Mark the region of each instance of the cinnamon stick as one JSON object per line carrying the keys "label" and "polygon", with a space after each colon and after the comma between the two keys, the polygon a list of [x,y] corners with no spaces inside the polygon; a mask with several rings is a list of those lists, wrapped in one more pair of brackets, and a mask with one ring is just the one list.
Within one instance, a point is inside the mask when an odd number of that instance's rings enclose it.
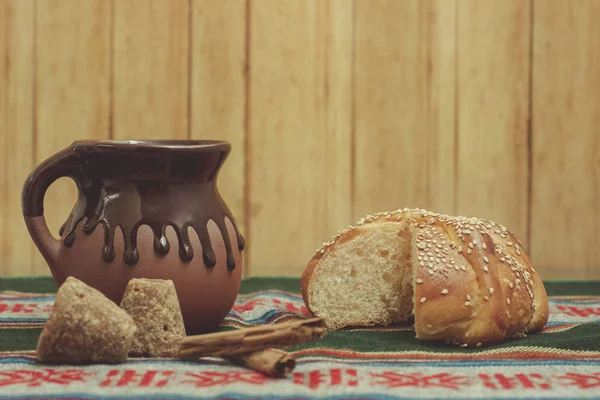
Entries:
{"label": "cinnamon stick", "polygon": [[295,344],[303,343],[323,337],[327,331],[322,320],[318,318],[309,318],[271,325],[247,328],[231,331],[189,336],[181,340],[178,352],[178,358],[186,360],[197,360],[203,357],[212,356],[219,356],[238,364],[274,377],[284,377],[295,368],[296,362],[291,355],[281,350],[273,349],[279,347],[285,347]]}
{"label": "cinnamon stick", "polygon": [[289,354],[281,350],[271,349],[266,349],[248,353],[225,357],[230,361],[240,365],[245,366],[254,370],[276,378],[283,378],[295,368],[296,362],[294,358]]}
{"label": "cinnamon stick", "polygon": [[181,340],[178,354],[179,358],[189,360],[209,356],[231,356],[255,352],[272,348],[283,347],[315,340],[324,336],[326,332],[323,321],[319,318],[306,319],[272,325],[241,329],[233,331],[221,332],[199,335],[189,336]]}

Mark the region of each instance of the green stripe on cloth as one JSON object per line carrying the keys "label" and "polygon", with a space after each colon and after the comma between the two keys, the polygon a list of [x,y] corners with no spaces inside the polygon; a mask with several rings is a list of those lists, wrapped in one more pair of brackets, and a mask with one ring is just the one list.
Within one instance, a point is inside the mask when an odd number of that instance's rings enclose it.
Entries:
{"label": "green stripe on cloth", "polygon": [[42,330],[41,328],[33,328],[29,329],[0,329],[0,351],[31,351],[36,349],[38,338]]}
{"label": "green stripe on cloth", "polygon": [[[240,294],[245,294],[261,290],[271,290],[275,289],[289,292],[300,293],[300,282],[299,278],[291,277],[253,277],[242,280],[240,290]],[[30,293],[49,293],[56,292],[57,288],[53,278],[49,276],[42,277],[12,278],[0,278],[0,291],[4,291],[9,290]],[[581,296],[590,295],[600,295],[600,281],[546,281],[544,284],[549,296],[562,296],[577,295]]]}
{"label": "green stripe on cloth", "polygon": [[[405,329],[381,330],[346,330],[331,332],[322,340],[316,343],[294,346],[290,350],[299,351],[311,348],[349,349],[360,352],[394,352],[421,351],[433,353],[443,353],[456,352],[457,348],[453,346],[438,345],[417,340],[413,330]],[[531,335],[525,338],[508,341],[493,348],[498,349],[508,349],[514,346],[524,346],[560,349],[575,351],[583,350],[600,352],[600,324],[590,323],[568,327],[561,331]],[[37,328],[22,328],[14,327],[9,329],[0,329],[0,351],[22,351],[35,349],[38,336],[41,330]],[[288,278],[254,277],[242,281],[240,294],[245,294],[269,291],[280,291],[299,294],[299,278]],[[51,277],[38,277],[36,278],[0,278],[0,290],[6,290],[35,293],[48,293],[57,290]],[[546,288],[550,296],[581,296],[600,295],[600,282],[546,282]],[[457,351],[476,353],[486,349],[460,349]]]}
{"label": "green stripe on cloth", "polygon": [[15,291],[29,293],[52,293],[56,292],[57,288],[56,284],[51,276],[42,276],[40,277],[15,277],[17,278],[8,277],[0,278],[0,291]]}
{"label": "green stripe on cloth", "polygon": [[[350,350],[360,352],[415,352],[419,351],[433,353],[476,353],[489,350],[488,348],[480,349],[460,349],[454,346],[437,345],[417,340],[413,330],[403,331],[374,331],[370,332],[360,331],[337,331],[331,332],[318,342],[288,347],[288,351],[297,351],[316,348],[321,349],[331,349]],[[493,346],[494,349],[509,349],[515,346],[521,346],[562,349],[574,351],[591,351],[600,352],[600,324],[585,324],[573,328],[567,331],[550,334],[535,334],[522,339],[511,340],[501,344]],[[41,328],[31,329],[0,329],[0,351],[30,351],[35,350],[38,337],[41,332]]]}
{"label": "green stripe on cloth", "polygon": [[549,334],[533,334],[524,338],[509,340],[504,343],[485,348],[474,348],[464,349],[442,344],[435,344],[422,341],[416,339],[414,331],[410,330],[396,331],[341,331],[331,332],[318,342],[307,345],[299,345],[289,348],[290,352],[310,348],[322,348],[349,349],[360,352],[405,352],[409,351],[416,352],[420,351],[431,353],[477,353],[487,351],[491,348],[496,349],[509,349],[515,346],[521,346],[547,348],[554,348],[579,351],[595,351],[600,352],[600,324],[586,324],[578,326],[566,331]]}

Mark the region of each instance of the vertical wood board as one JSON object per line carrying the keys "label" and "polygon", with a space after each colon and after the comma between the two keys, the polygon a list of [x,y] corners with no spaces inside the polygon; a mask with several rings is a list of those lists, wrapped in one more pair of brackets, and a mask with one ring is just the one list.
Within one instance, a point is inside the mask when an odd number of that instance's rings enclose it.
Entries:
{"label": "vertical wood board", "polygon": [[576,6],[567,0],[549,2],[536,0],[534,4],[533,93],[533,157],[532,170],[533,176],[532,207],[532,257],[543,272],[547,270],[547,276],[562,275],[559,271],[569,271],[568,278],[597,277],[600,266],[600,255],[594,250],[600,241],[600,26],[600,3],[593,0],[578,1]]}
{"label": "vertical wood board", "polygon": [[[74,141],[84,139],[105,139],[109,137],[110,32],[111,3],[103,0],[46,0],[36,2],[35,104],[36,164],[68,146]],[[66,219],[76,200],[76,189],[73,183],[64,177],[49,188],[45,203],[45,216],[52,233],[58,238],[58,229]],[[34,273],[47,274],[49,269],[37,251]]]}
{"label": "vertical wood board", "polygon": [[350,223],[351,205],[351,166],[350,162],[351,136],[351,110],[352,10],[347,1],[290,1],[268,0],[252,2],[250,12],[249,150],[248,172],[251,250],[250,255],[251,275],[299,275],[315,250],[335,232]]}
{"label": "vertical wood board", "polygon": [[113,53],[112,111],[113,137],[117,139],[187,139],[189,135],[189,32],[189,0],[120,0],[114,2]]}
{"label": "vertical wood board", "polygon": [[372,213],[406,207],[413,208],[427,208],[437,212],[454,213],[455,54],[455,1],[434,1],[356,0],[356,11],[354,74],[354,116],[355,134],[354,157],[354,219]]}
{"label": "vertical wood board", "polygon": [[11,275],[31,275],[34,247],[23,221],[21,206],[21,190],[26,178],[34,167],[33,152],[33,79],[34,23],[34,2],[30,0],[0,0],[0,174],[0,260],[0,276]]}
{"label": "vertical wood board", "polygon": [[231,143],[232,150],[219,174],[218,182],[219,192],[235,217],[242,235],[251,243],[247,235],[245,212],[245,170],[246,156],[245,152],[246,94],[246,21],[247,0],[225,0],[216,2],[211,0],[192,0],[191,53],[191,104],[190,115],[191,139],[210,139],[225,140]]}
{"label": "vertical wood board", "polygon": [[530,71],[530,2],[518,0],[485,3],[474,0],[460,0],[458,11],[458,28],[457,127],[457,177],[456,181],[457,213],[490,219],[504,225],[518,236],[527,249],[529,193],[528,138]]}

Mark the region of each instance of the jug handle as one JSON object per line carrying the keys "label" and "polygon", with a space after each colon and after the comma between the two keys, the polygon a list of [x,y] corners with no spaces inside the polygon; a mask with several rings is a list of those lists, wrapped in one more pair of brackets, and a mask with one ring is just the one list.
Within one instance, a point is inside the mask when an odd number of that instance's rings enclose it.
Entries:
{"label": "jug handle", "polygon": [[36,168],[28,177],[25,182],[22,192],[22,210],[26,225],[31,236],[34,242],[44,257],[47,261],[55,258],[59,249],[60,241],[54,238],[47,225],[44,215],[44,208],[43,206],[45,194],[49,186],[60,177],[71,177],[76,182],[79,188],[79,181],[77,174],[80,170],[80,160],[78,155],[71,146],[50,157],[40,164]]}

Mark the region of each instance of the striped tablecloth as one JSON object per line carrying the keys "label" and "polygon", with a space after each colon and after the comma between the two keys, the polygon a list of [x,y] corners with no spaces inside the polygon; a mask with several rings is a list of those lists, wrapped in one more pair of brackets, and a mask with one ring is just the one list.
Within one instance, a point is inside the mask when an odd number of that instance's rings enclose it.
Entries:
{"label": "striped tablecloth", "polygon": [[[415,340],[411,327],[360,329],[331,332],[320,341],[287,349],[297,357],[297,367],[287,379],[273,379],[214,357],[199,363],[137,358],[120,365],[62,366],[37,365],[35,359],[36,340],[53,304],[54,283],[48,278],[24,279],[0,279],[0,399],[45,398],[93,399],[126,398],[382,398],[423,399],[449,398],[464,399],[511,399],[534,398],[571,399],[600,399],[600,282],[548,282],[551,316],[545,332],[487,348],[475,349],[435,346]],[[253,278],[244,281],[236,304],[224,323],[224,329],[276,323],[308,315],[300,295],[298,278]]]}

